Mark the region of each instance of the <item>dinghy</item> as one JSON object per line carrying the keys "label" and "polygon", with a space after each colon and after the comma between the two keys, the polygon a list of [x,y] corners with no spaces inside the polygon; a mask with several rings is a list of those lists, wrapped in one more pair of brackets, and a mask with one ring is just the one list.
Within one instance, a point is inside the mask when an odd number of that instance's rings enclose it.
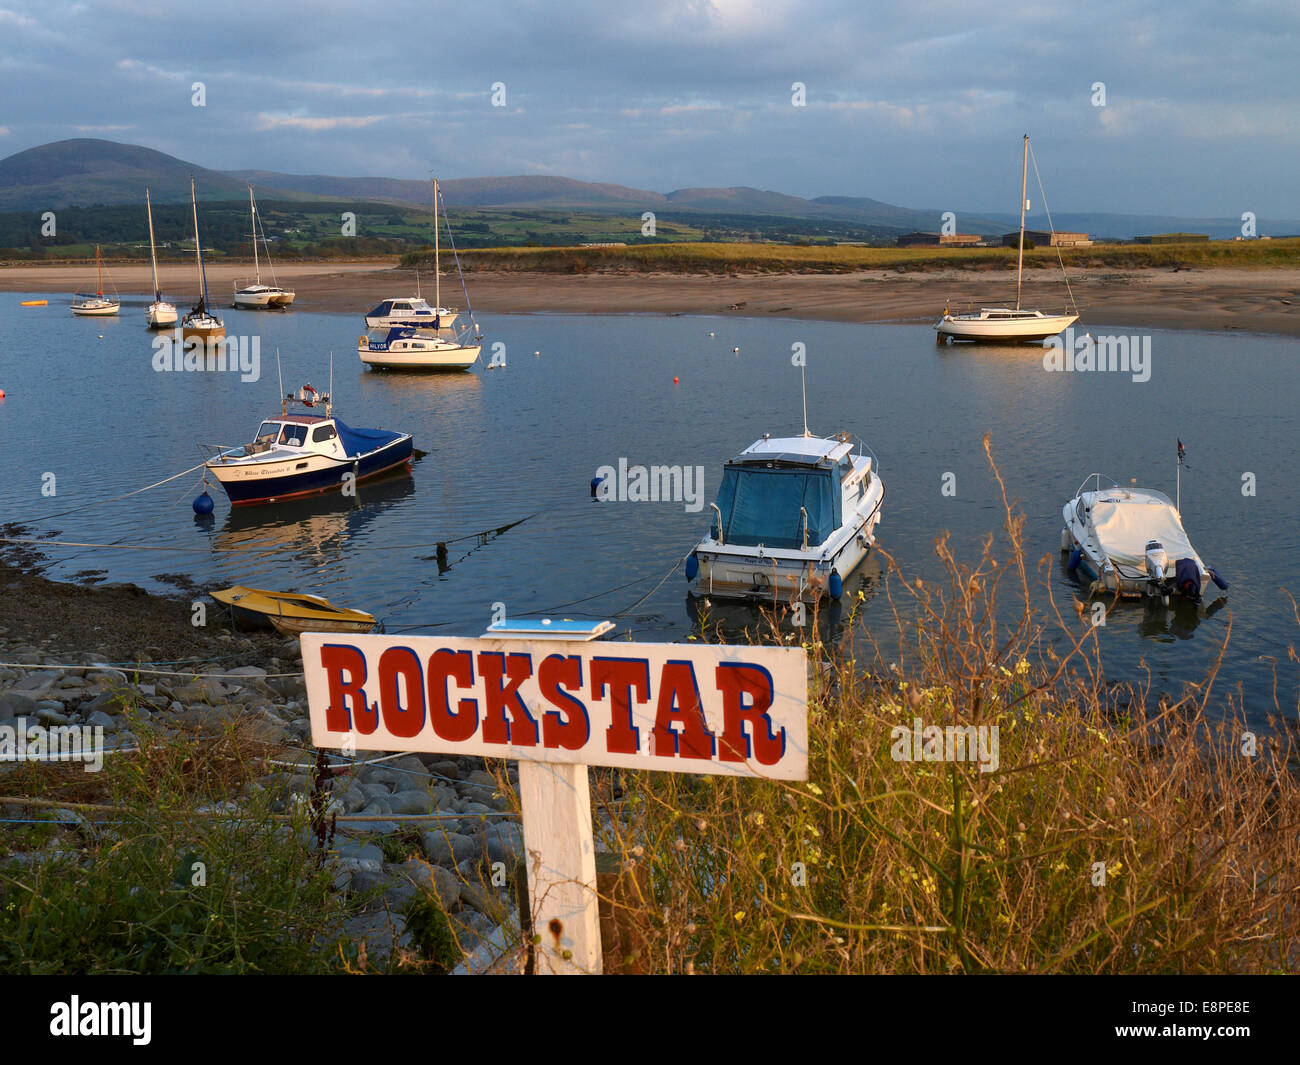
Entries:
{"label": "dinghy", "polygon": [[235,618],[255,624],[268,624],[284,635],[295,635],[305,632],[370,632],[376,624],[374,616],[363,611],[337,607],[322,597],[303,593],[279,592],[242,586],[236,586],[209,592],[211,598],[230,609]]}
{"label": "dinghy", "polygon": [[1199,602],[1209,581],[1224,590],[1228,585],[1214,569],[1205,565],[1192,546],[1182,523],[1178,506],[1160,491],[1135,487],[1123,488],[1096,473],[1090,475],[1063,509],[1062,553],[1069,552],[1068,570],[1082,572],[1092,582],[1090,592],[1125,597],[1160,597],[1165,604],[1174,593]]}

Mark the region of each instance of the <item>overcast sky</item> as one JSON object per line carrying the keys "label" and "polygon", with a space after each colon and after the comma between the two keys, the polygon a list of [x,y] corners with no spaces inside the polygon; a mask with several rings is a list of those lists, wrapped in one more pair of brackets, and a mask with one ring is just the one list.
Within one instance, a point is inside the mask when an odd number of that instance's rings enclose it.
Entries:
{"label": "overcast sky", "polygon": [[[916,208],[1016,211],[1021,133],[1030,133],[1052,210],[1296,218],[1300,168],[1300,4],[1266,2],[937,2],[877,0],[588,0],[352,3],[228,2],[176,5],[145,0],[83,4],[0,2],[0,151],[1,155],[67,137],[93,136],[149,146],[209,168],[420,178],[550,174],[666,191],[689,186],[747,185],[805,196],[856,194]],[[191,106],[191,84],[206,85],[206,107]],[[792,105],[793,82],[806,85],[806,107]],[[491,105],[495,82],[505,83],[505,107]],[[1096,82],[1105,85],[1105,107],[1093,103]]]}

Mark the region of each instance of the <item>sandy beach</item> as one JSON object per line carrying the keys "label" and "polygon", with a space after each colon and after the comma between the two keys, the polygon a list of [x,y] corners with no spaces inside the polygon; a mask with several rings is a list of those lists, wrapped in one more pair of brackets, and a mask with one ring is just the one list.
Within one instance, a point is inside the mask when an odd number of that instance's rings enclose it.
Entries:
{"label": "sandy beach", "polygon": [[[626,271],[567,275],[533,272],[473,271],[466,276],[475,309],[484,313],[631,313],[768,316],[852,322],[933,322],[946,304],[954,311],[1013,302],[1015,289],[1013,274],[956,270],[909,272],[875,270],[846,274],[807,273],[691,275]],[[1081,325],[1247,331],[1300,336],[1300,270],[1206,268],[1111,270],[1093,268],[1070,270],[1069,279],[1082,314]],[[413,293],[414,276],[390,262],[286,263],[276,267],[277,281],[298,291],[295,309],[360,314],[383,298]],[[94,273],[81,265],[25,265],[0,266],[0,292],[55,294],[84,289]],[[1026,275],[1023,304],[1045,310],[1065,309],[1065,292],[1057,272],[1043,270]],[[229,306],[232,280],[249,275],[248,264],[226,263],[208,268],[209,287],[215,307]],[[193,273],[189,265],[169,264],[161,269],[163,292],[185,308],[193,298]],[[113,266],[113,281],[124,296],[145,296],[151,285],[146,263]],[[463,303],[454,275],[444,278],[443,301],[454,307]],[[433,297],[427,275],[421,286],[426,297]]]}

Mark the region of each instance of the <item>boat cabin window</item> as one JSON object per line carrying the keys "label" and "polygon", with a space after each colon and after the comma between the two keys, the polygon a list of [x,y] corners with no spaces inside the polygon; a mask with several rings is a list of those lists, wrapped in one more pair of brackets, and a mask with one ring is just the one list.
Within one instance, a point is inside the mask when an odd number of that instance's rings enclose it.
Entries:
{"label": "boat cabin window", "polygon": [[294,446],[302,446],[304,431],[302,426],[291,424],[285,424],[282,431],[279,442],[282,444]]}
{"label": "boat cabin window", "polygon": [[313,428],[311,440],[315,443],[322,443],[336,438],[338,434],[335,428],[331,423]]}
{"label": "boat cabin window", "polygon": [[836,475],[838,480],[842,482],[852,474],[853,470],[851,455],[847,454],[839,460],[836,466]]}
{"label": "boat cabin window", "polygon": [[256,442],[261,443],[271,444],[275,443],[280,431],[280,424],[273,422],[263,422],[257,433]]}
{"label": "boat cabin window", "polygon": [[722,516],[724,542],[732,544],[794,549],[802,547],[804,525],[801,508],[807,511],[808,543],[810,547],[822,544],[842,522],[842,493],[831,469],[728,466],[725,470],[716,502]]}

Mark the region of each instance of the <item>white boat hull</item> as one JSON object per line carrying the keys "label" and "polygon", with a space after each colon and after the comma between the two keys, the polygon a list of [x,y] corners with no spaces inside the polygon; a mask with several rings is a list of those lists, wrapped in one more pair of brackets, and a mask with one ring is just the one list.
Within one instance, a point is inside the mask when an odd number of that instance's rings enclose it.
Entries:
{"label": "white boat hull", "polygon": [[110,316],[120,314],[120,302],[106,300],[88,302],[81,304],[72,304],[71,309],[73,314],[79,316]]}
{"label": "white boat hull", "polygon": [[468,370],[477,362],[481,349],[478,345],[467,346],[451,345],[400,349],[396,347],[402,341],[398,341],[388,350],[379,351],[367,346],[359,346],[358,353],[363,364],[373,368],[441,371]]}
{"label": "white boat hull", "polygon": [[149,328],[167,328],[175,325],[178,319],[177,309],[172,305],[165,302],[158,302],[151,305],[146,311]]}
{"label": "white boat hull", "polygon": [[997,342],[1027,342],[1040,341],[1057,335],[1077,321],[1079,316],[1075,314],[1058,315],[1036,315],[1032,317],[997,318],[973,315],[945,315],[935,327],[940,337],[954,340],[992,343]]}

